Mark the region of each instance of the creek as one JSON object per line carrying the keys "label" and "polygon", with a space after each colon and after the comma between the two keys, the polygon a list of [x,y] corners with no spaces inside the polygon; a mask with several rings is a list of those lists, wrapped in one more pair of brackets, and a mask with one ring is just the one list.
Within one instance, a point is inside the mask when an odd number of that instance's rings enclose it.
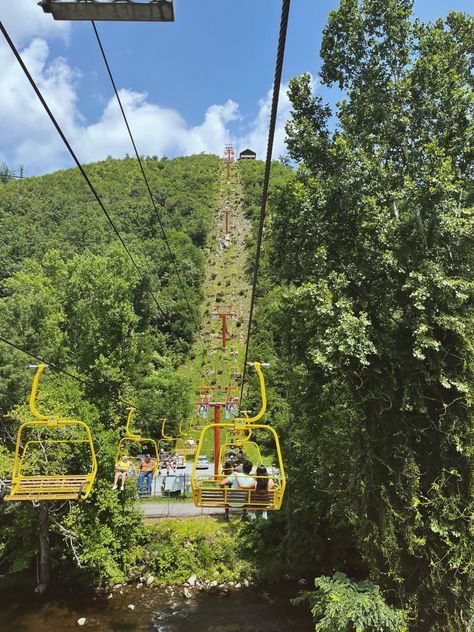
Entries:
{"label": "creek", "polygon": [[[260,586],[233,592],[226,596],[195,592],[189,600],[184,597],[182,587],[167,591],[162,589],[128,586],[112,592],[112,597],[94,595],[89,597],[77,595],[59,596],[51,595],[47,598],[38,598],[31,595],[9,593],[0,595],[0,632],[63,632],[71,630],[93,632],[312,632],[314,628],[308,608],[291,606],[289,599],[297,594],[297,587],[286,584]],[[78,620],[83,617],[87,618],[85,626],[78,626]]]}

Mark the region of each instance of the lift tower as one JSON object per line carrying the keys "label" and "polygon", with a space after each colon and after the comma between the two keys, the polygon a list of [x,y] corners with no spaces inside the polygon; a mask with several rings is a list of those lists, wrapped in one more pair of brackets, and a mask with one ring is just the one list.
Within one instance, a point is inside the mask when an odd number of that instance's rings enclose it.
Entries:
{"label": "lift tower", "polygon": [[[214,472],[216,479],[219,473],[220,443],[220,429],[219,425],[221,417],[221,408],[225,407],[226,413],[233,406],[235,413],[240,399],[232,396],[232,391],[238,390],[238,385],[229,385],[225,386],[219,385],[217,386],[201,386],[197,389],[200,394],[200,401],[196,402],[198,409],[198,414],[205,409],[205,418],[207,418],[207,412],[211,407],[214,411],[214,418],[213,423],[216,424],[214,431]],[[219,399],[214,400],[212,396],[214,394],[225,393],[225,400]]]}
{"label": "lift tower", "polygon": [[230,182],[230,178],[231,164],[233,163],[234,159],[234,150],[232,145],[226,145],[225,152],[225,159],[227,170],[227,180],[228,184]]}
{"label": "lift tower", "polygon": [[222,326],[222,348],[225,352],[227,348],[227,318],[229,317],[233,318],[236,315],[231,306],[218,306],[212,313],[213,316],[218,316],[221,318]]}

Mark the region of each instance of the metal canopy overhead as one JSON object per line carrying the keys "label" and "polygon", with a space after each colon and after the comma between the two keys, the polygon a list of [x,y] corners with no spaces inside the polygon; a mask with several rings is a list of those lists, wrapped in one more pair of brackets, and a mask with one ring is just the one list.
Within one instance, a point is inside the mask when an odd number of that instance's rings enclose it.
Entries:
{"label": "metal canopy overhead", "polygon": [[38,4],[43,8],[44,12],[52,14],[55,20],[79,20],[112,21],[156,21],[171,22],[175,21],[174,8],[174,0],[148,0],[144,1],[120,0],[41,0]]}

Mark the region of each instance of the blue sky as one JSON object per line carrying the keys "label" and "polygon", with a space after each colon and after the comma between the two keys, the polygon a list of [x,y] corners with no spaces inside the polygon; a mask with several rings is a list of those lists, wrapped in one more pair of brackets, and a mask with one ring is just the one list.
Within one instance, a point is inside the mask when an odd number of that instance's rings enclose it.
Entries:
{"label": "blue sky", "polygon": [[[176,0],[176,22],[172,24],[152,23],[96,23],[122,95],[141,153],[173,156],[203,151],[221,153],[226,142],[234,142],[239,150],[250,144],[263,157],[281,5],[280,0],[223,0]],[[82,161],[98,160],[109,154],[119,157],[131,151],[116,108],[91,26],[87,23],[58,23],[36,6],[36,0],[17,0],[13,3],[3,1],[0,7],[0,18],[18,46]],[[12,167],[22,162],[27,174],[37,174],[69,166],[70,161],[3,41],[0,45],[0,121],[0,158]],[[283,80],[286,85],[291,76],[305,72],[318,75],[321,35],[329,10],[337,8],[338,0],[292,0]],[[472,0],[415,0],[415,14],[425,20],[445,15],[450,9],[468,11],[472,9]],[[289,101],[283,95],[275,151],[276,157],[284,151],[284,122],[289,112]]]}

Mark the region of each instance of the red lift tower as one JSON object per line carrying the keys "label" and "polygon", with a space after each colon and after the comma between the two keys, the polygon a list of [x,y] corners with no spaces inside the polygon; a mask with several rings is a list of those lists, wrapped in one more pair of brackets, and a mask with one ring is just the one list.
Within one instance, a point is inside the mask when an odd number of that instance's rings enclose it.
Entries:
{"label": "red lift tower", "polygon": [[227,317],[235,317],[235,313],[232,309],[232,306],[217,306],[212,313],[212,315],[221,317],[222,327],[222,349],[225,351],[227,348]]}
{"label": "red lift tower", "polygon": [[234,160],[234,150],[232,145],[226,145],[225,152],[225,160],[227,167],[227,181],[229,182],[230,178],[231,164]]}
{"label": "red lift tower", "polygon": [[[204,406],[208,411],[210,407],[214,409],[214,416],[213,423],[216,424],[214,431],[214,474],[217,479],[219,472],[220,444],[220,427],[217,426],[220,422],[222,407],[227,408],[233,405],[236,411],[239,402],[238,398],[232,396],[232,391],[238,390],[238,386],[229,385],[225,386],[217,385],[219,386],[202,386],[197,389],[200,394],[200,401],[195,403],[201,410]],[[225,393],[225,401],[213,401],[212,394]]]}
{"label": "red lift tower", "polygon": [[225,217],[225,234],[226,236],[229,235],[229,209],[227,205],[224,209]]}

